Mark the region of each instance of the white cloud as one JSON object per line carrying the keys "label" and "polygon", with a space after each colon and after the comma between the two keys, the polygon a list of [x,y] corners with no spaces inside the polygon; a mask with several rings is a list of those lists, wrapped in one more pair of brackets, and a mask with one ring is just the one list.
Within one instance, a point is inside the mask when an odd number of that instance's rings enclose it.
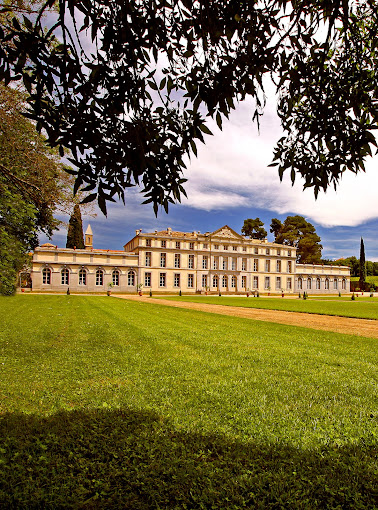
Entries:
{"label": "white cloud", "polygon": [[243,206],[247,205],[272,211],[279,214],[296,213],[309,217],[323,226],[335,226],[339,225],[354,226],[378,217],[377,200],[376,195],[378,187],[378,158],[368,160],[366,164],[367,172],[356,175],[350,172],[345,173],[337,191],[330,189],[325,193],[321,193],[316,201],[311,189],[303,191],[303,184],[299,180],[292,186],[288,175],[280,182],[276,168],[269,168],[275,143],[283,135],[275,109],[274,100],[267,104],[266,111],[262,119],[260,135],[251,120],[254,107],[250,101],[239,104],[229,121],[225,121],[223,132],[219,131],[213,122],[208,123],[215,136],[206,138],[206,144],[198,146],[198,158],[190,161],[186,175],[189,180],[186,186],[188,197],[183,204],[208,211]]}

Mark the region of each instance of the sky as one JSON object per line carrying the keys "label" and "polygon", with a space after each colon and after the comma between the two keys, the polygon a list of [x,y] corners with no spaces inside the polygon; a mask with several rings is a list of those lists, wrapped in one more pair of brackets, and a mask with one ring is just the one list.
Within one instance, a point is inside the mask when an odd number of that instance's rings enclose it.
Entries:
{"label": "sky", "polygon": [[[284,135],[276,112],[276,97],[273,85],[267,81],[265,88],[267,101],[263,116],[260,120],[260,132],[252,121],[254,102],[245,101],[237,105],[229,120],[224,120],[222,132],[213,121],[207,124],[215,136],[205,136],[205,145],[197,144],[198,157],[187,161],[187,169],[184,176],[188,180],[185,186],[188,198],[183,197],[181,204],[172,205],[168,214],[161,210],[156,218],[150,205],[141,205],[144,199],[137,187],[126,190],[126,203],[109,204],[107,218],[98,209],[96,218],[83,216],[84,229],[91,223],[95,248],[119,249],[134,236],[136,229],[152,232],[170,227],[174,230],[190,232],[194,230],[204,232],[213,231],[226,224],[240,233],[245,219],[259,217],[265,224],[269,241],[275,240],[269,231],[272,218],[278,218],[283,222],[288,215],[302,215],[315,226],[323,247],[322,258],[335,259],[354,255],[359,257],[360,239],[364,239],[366,259],[378,262],[378,156],[366,160],[366,173],[354,174],[346,171],[336,192],[332,188],[325,193],[320,192],[316,201],[311,189],[303,190],[303,181],[298,179],[293,187],[288,175],[280,182],[276,167],[267,167],[272,161],[275,144]],[[66,242],[66,230],[62,228],[51,238],[54,244],[63,247]],[[156,79],[163,77],[164,58],[158,65]],[[88,38],[82,42],[90,51],[91,43]],[[44,236],[40,236],[40,244],[49,240]],[[68,221],[68,217],[59,219]]]}
{"label": "sky", "polygon": [[[320,193],[316,201],[310,189],[303,191],[303,183],[298,179],[293,187],[288,175],[280,182],[276,167],[268,167],[272,160],[274,146],[283,133],[276,113],[274,92],[270,92],[259,132],[252,120],[254,105],[247,101],[239,104],[221,131],[212,122],[208,124],[215,136],[205,136],[205,145],[198,144],[198,157],[187,161],[185,176],[188,180],[185,186],[188,198],[183,197],[182,203],[172,205],[167,215],[162,209],[155,218],[151,205],[141,205],[144,199],[137,187],[126,191],[126,205],[119,203],[109,205],[107,218],[98,209],[96,218],[83,216],[84,231],[90,222],[94,235],[94,248],[122,249],[123,245],[135,235],[135,230],[141,228],[145,232],[152,232],[170,227],[174,230],[190,232],[194,230],[204,232],[213,231],[227,224],[240,234],[245,219],[259,217],[265,224],[269,242],[274,240],[269,231],[272,218],[279,218],[282,222],[289,215],[300,214],[314,225],[323,245],[322,258],[335,259],[354,255],[359,257],[360,237],[364,239],[367,260],[378,261],[378,157],[369,158],[366,163],[366,173],[354,174],[350,172],[345,174],[337,190],[330,189],[325,193]],[[51,238],[54,244],[65,247],[66,231],[62,228]],[[39,242],[47,242],[46,238],[42,235]]]}

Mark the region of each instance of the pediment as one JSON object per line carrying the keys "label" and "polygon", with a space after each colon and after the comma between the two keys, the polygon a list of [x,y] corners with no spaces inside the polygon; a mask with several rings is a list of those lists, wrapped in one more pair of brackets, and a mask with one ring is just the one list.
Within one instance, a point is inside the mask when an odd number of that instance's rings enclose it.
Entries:
{"label": "pediment", "polygon": [[239,241],[243,240],[245,238],[239,234],[229,227],[229,226],[225,225],[211,234],[212,237],[218,237],[222,238],[233,239]]}

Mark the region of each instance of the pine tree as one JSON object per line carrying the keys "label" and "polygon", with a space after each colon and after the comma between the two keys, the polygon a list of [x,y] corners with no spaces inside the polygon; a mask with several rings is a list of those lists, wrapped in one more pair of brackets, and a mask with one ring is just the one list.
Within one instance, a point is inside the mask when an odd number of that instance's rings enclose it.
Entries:
{"label": "pine tree", "polygon": [[362,238],[361,236],[360,255],[360,259],[359,276],[360,288],[364,291],[364,287],[366,278],[366,269],[365,254],[364,243]]}
{"label": "pine tree", "polygon": [[66,248],[70,248],[85,249],[84,243],[82,221],[81,214],[79,205],[75,204],[73,212],[70,218],[68,227]]}

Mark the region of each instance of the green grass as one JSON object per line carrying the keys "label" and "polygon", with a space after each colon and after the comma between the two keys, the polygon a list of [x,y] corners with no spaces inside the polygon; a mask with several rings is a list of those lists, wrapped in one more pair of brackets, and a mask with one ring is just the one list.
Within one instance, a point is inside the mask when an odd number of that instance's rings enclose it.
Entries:
{"label": "green grass", "polygon": [[377,391],[377,340],[279,325],[103,297],[59,296],[24,296],[0,299],[0,393],[1,397],[0,446],[0,508],[215,508],[360,509],[373,508],[376,501]]}
{"label": "green grass", "polygon": [[[377,287],[378,285],[378,276],[367,276],[366,278],[366,282],[370,284],[374,283]],[[351,277],[351,281],[359,281],[359,277]]]}
{"label": "green grass", "polygon": [[318,298],[314,299],[311,297],[306,300],[301,299],[277,298],[272,297],[266,298],[262,297],[258,298],[241,296],[196,296],[152,296],[160,299],[177,300],[192,302],[242,307],[310,313],[350,317],[372,319],[378,320],[378,298],[357,298],[353,301],[348,297],[325,299],[323,300]]}

